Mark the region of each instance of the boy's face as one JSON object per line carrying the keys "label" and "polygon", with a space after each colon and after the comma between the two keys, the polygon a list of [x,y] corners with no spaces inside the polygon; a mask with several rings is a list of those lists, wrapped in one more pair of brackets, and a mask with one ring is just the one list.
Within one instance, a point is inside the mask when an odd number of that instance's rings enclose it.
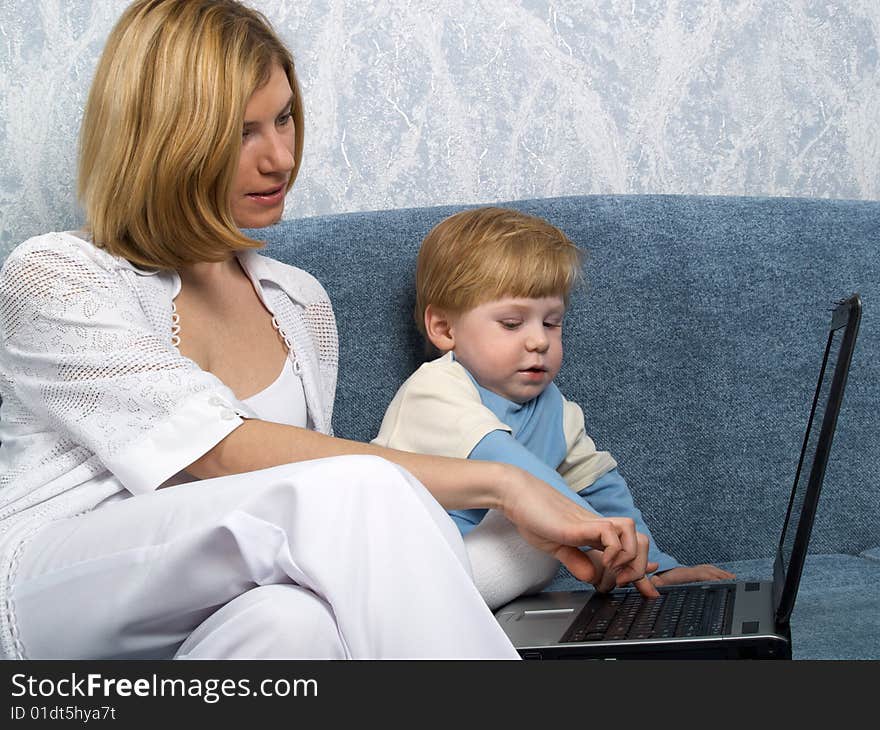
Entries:
{"label": "boy's face", "polygon": [[451,318],[449,332],[454,344],[453,349],[454,355],[482,386],[513,402],[524,403],[538,396],[555,378],[562,364],[562,348],[561,333],[565,307],[563,298],[557,296],[544,298],[505,298],[483,304]]}

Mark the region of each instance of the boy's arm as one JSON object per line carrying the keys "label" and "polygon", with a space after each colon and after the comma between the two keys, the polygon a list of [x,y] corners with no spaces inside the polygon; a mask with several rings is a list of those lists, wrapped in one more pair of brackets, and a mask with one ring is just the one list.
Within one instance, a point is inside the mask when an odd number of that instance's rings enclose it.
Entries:
{"label": "boy's arm", "polygon": [[520,443],[507,431],[495,430],[483,437],[470,453],[467,458],[479,460],[501,462],[513,465],[523,469],[551,486],[566,497],[593,513],[600,513],[588,500],[574,492],[560,474],[537,457]]}
{"label": "boy's arm", "polygon": [[446,357],[422,365],[401,386],[386,410],[379,432],[372,442],[377,445],[409,452],[466,459],[474,447],[486,434],[496,430],[511,430],[488,409],[482,406],[476,389],[462,368]]}
{"label": "boy's arm", "polygon": [[577,404],[565,400],[563,408],[563,426],[568,452],[558,470],[571,489],[589,502],[594,510],[606,516],[627,516],[635,521],[637,530],[649,537],[649,555],[651,561],[659,563],[659,572],[680,566],[678,561],[658,548],[639,509],[635,506],[631,493],[624,479],[617,469],[617,462],[606,452],[597,450],[593,441],[585,432],[583,412]]}
{"label": "boy's arm", "polygon": [[641,512],[635,505],[629,487],[616,467],[577,492],[605,516],[625,516],[634,519],[637,531],[646,535],[649,540],[649,561],[658,563],[657,573],[681,566],[675,558],[661,551],[654,540]]}

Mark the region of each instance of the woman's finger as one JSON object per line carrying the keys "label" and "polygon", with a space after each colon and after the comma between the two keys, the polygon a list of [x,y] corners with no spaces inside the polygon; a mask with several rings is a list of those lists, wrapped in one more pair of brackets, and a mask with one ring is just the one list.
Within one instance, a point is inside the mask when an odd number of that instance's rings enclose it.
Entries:
{"label": "woman's finger", "polygon": [[592,584],[601,576],[588,555],[575,547],[567,546],[562,546],[554,553],[554,557],[562,563],[574,577],[581,581]]}
{"label": "woman's finger", "polygon": [[659,592],[656,588],[650,577],[645,576],[638,580],[633,582],[633,585],[642,596],[646,598],[655,598],[659,596]]}
{"label": "woman's finger", "polygon": [[[620,552],[613,557],[613,562],[610,563],[611,567],[620,568],[630,563],[635,559],[638,559],[640,550],[639,535],[636,530],[634,521],[629,518],[625,518],[616,517],[610,519],[617,531],[621,547]],[[647,556],[647,540],[645,540],[645,560]]]}

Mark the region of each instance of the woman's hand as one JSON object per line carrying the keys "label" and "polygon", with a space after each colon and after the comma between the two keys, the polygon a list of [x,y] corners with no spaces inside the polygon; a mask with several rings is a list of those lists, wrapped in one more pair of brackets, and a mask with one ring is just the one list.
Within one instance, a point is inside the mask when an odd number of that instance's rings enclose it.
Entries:
{"label": "woman's hand", "polygon": [[[604,593],[609,592],[618,586],[618,575],[613,569],[606,569],[602,563],[602,554],[595,550],[589,550],[584,553],[592,562],[598,579],[591,581],[598,592]],[[657,584],[650,578],[644,578],[640,581],[635,581],[634,586],[647,597],[656,595],[643,590],[647,583],[651,583],[656,587]],[[647,573],[651,573],[658,567],[658,563],[652,562],[647,562]]]}
{"label": "woman's hand", "polygon": [[[658,592],[646,575],[658,566],[647,562],[648,540],[646,536],[636,532],[633,520],[621,517],[604,518],[589,512],[560,494],[550,486],[521,470],[510,466],[510,476],[501,507],[507,518],[516,525],[525,540],[534,546],[554,556],[578,579],[595,585],[600,591],[632,583],[645,597],[656,597]],[[583,552],[577,548],[588,545],[593,551]]]}

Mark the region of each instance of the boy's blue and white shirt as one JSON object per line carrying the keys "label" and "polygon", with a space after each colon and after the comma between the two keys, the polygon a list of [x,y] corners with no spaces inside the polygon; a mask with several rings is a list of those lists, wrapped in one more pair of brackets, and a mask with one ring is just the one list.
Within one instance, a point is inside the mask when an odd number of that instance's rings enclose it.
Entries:
{"label": "boy's blue and white shirt", "polygon": [[[597,450],[593,441],[585,432],[583,412],[577,404],[565,399],[555,384],[550,384],[537,398],[522,404],[512,402],[482,387],[450,352],[434,361],[423,364],[400,388],[388,408],[374,444],[419,453],[505,462],[521,467],[549,484],[569,498],[594,512],[607,516],[628,516],[636,521],[636,529],[650,537],[649,560],[658,562],[662,572],[680,564],[658,548],[609,452]],[[464,535],[481,521],[487,510],[472,509],[449,512]]]}

